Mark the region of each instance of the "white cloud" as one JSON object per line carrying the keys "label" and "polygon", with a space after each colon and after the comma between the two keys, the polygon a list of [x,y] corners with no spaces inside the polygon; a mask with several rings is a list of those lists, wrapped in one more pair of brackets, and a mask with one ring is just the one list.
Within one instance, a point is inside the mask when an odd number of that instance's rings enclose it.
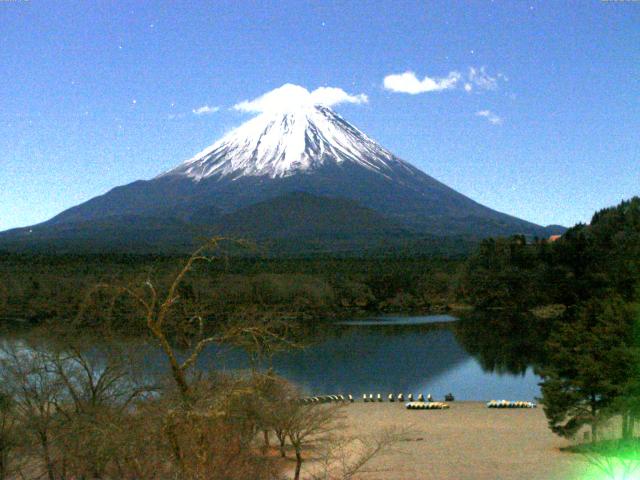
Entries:
{"label": "white cloud", "polygon": [[487,119],[491,124],[498,125],[502,123],[502,118],[497,115],[489,110],[482,110],[477,112],[476,111],[476,116],[482,117]]}
{"label": "white cloud", "polygon": [[369,102],[366,94],[351,95],[340,88],[334,87],[321,87],[316,89],[311,92],[302,86],[291,84],[285,84],[252,100],[246,100],[233,106],[233,109],[244,112],[259,113],[270,111],[275,111],[288,110],[294,108],[316,105],[332,106],[344,103],[360,104]]}
{"label": "white cloud", "polygon": [[211,107],[207,105],[203,106],[192,110],[192,113],[196,115],[202,115],[211,114],[217,112],[219,109],[219,107]]}
{"label": "white cloud", "polygon": [[408,71],[403,73],[387,75],[384,79],[383,85],[388,90],[401,93],[416,94],[428,92],[446,90],[454,88],[461,77],[460,73],[454,71],[450,72],[448,76],[443,78],[433,78],[426,76],[420,81],[414,72]]}
{"label": "white cloud", "polygon": [[[471,67],[469,69],[468,79],[470,83],[481,89],[488,90],[496,90],[498,87],[498,78],[490,76],[486,71],[485,66],[479,68]],[[498,74],[498,77],[505,78],[502,74]]]}
{"label": "white cloud", "polygon": [[328,106],[336,105],[340,103],[347,103],[360,104],[369,102],[366,94],[351,95],[339,88],[333,87],[320,87],[310,93],[311,97],[316,104],[320,104]]}
{"label": "white cloud", "polygon": [[463,82],[463,88],[465,92],[470,93],[475,89],[482,90],[497,90],[499,81],[508,81],[507,77],[500,72],[493,76],[486,72],[486,67],[469,67],[468,74],[463,75],[456,71],[450,72],[448,76],[443,78],[434,78],[425,76],[421,81],[412,70],[399,74],[392,74],[385,77],[383,83],[385,88],[391,91],[415,95],[420,93],[447,90],[456,88],[459,82]]}

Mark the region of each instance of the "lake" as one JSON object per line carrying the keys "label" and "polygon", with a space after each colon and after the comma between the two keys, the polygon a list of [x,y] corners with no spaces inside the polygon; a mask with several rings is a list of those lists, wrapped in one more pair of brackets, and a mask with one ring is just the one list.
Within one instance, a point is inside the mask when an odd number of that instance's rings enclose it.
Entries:
{"label": "lake", "polygon": [[[496,318],[469,321],[446,315],[427,316],[389,316],[321,324],[320,328],[308,335],[312,342],[304,348],[280,353],[272,357],[271,364],[277,373],[295,383],[310,395],[331,394],[351,394],[358,398],[364,393],[380,393],[385,397],[390,393],[430,394],[436,399],[442,399],[449,391],[459,400],[486,400],[495,399],[534,400],[539,394],[539,377],[535,375],[526,354],[536,344],[529,332],[518,332],[518,325],[527,325],[525,321]],[[246,352],[236,348],[210,346],[201,353],[197,366],[204,371],[215,368],[224,370],[245,369],[250,366]],[[138,341],[132,341],[144,359],[144,371],[151,375],[162,373],[166,367],[166,361],[157,349],[138,347]],[[10,342],[20,341],[20,335],[12,335]],[[510,342],[509,335],[517,340]],[[46,345],[48,340],[39,338]]]}
{"label": "lake", "polygon": [[[514,371],[494,365],[488,366],[488,359],[478,358],[467,351],[460,341],[462,322],[448,315],[413,317],[385,317],[337,322],[331,330],[307,348],[276,355],[271,362],[276,372],[299,385],[310,394],[351,394],[360,398],[363,393],[383,394],[398,393],[430,394],[437,399],[450,392],[459,400],[478,400],[503,399],[534,400],[539,394],[539,377],[533,373],[532,367],[524,365]],[[229,350],[220,355],[219,349],[211,348],[202,355],[199,366],[205,369],[215,361],[228,369],[248,367],[245,355],[237,350]],[[495,342],[494,348],[505,343],[503,338],[487,339]]]}

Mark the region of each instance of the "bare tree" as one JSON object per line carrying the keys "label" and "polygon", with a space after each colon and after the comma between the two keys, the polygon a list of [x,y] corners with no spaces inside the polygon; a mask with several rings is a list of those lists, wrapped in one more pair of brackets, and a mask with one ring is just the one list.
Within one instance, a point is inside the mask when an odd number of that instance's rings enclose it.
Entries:
{"label": "bare tree", "polygon": [[[268,466],[257,465],[247,448],[257,433],[259,416],[243,407],[250,395],[255,394],[255,389],[240,382],[233,382],[223,387],[200,374],[193,368],[203,350],[212,343],[240,344],[245,341],[257,347],[260,355],[273,349],[275,344],[284,342],[283,326],[264,322],[250,324],[242,323],[220,326],[214,333],[205,329],[204,317],[201,313],[185,316],[185,309],[179,310],[183,282],[198,262],[210,262],[223,257],[215,253],[220,245],[229,239],[216,237],[193,253],[171,281],[165,295],[148,279],[141,288],[103,284],[96,285],[89,293],[88,298],[105,290],[115,297],[125,296],[133,300],[141,310],[147,330],[160,347],[169,364],[172,382],[176,389],[164,389],[161,400],[154,405],[155,412],[165,412],[153,417],[161,420],[160,433],[165,440],[170,457],[177,470],[176,477],[188,479],[229,478],[258,478],[269,470]],[[179,337],[182,342],[178,347],[176,340]],[[243,246],[244,242],[232,241]],[[246,468],[254,472],[248,475]]]}
{"label": "bare tree", "polygon": [[[285,456],[284,447],[287,435],[282,426],[282,420],[286,418],[285,410],[293,399],[299,397],[299,392],[292,388],[290,384],[275,375],[272,366],[272,360],[274,355],[279,352],[296,348],[302,348],[302,343],[294,340],[295,334],[290,323],[274,319],[269,316],[257,320],[238,322],[225,326],[223,342],[244,349],[250,361],[253,390],[250,405],[253,409],[252,413],[257,422],[257,426],[263,433],[264,445],[263,449],[266,454],[270,446],[270,432],[274,431],[279,442],[281,455]],[[259,373],[258,369],[265,360],[270,367],[265,374]]]}
{"label": "bare tree", "polygon": [[253,418],[258,429],[263,432],[264,443],[263,448],[264,454],[270,449],[270,433],[274,432],[278,440],[281,456],[285,458],[285,447],[287,435],[286,428],[291,412],[295,411],[300,396],[298,390],[286,380],[276,375],[270,370],[264,373],[253,372],[250,382],[251,394],[245,399],[244,403],[247,414]]}
{"label": "bare tree", "polygon": [[0,385],[0,480],[7,480],[11,471],[11,465],[12,455],[17,445],[18,435],[16,418],[13,409],[14,409],[13,398],[8,394],[2,390],[2,385]]}
{"label": "bare tree", "polygon": [[249,359],[252,370],[255,372],[261,363],[265,362],[271,367],[273,357],[278,353],[304,347],[303,343],[296,339],[298,333],[292,323],[275,318],[271,315],[264,315],[254,311],[252,316],[244,315],[236,321],[225,325],[220,341],[239,348],[245,351]]}
{"label": "bare tree", "polygon": [[[230,242],[242,246],[248,243],[238,240],[232,240],[225,237],[214,237],[198,249],[190,256],[170,283],[166,294],[162,294],[149,278],[141,288],[105,284],[97,284],[89,292],[84,304],[89,304],[88,299],[101,290],[111,291],[113,296],[125,295],[133,299],[141,309],[147,330],[157,342],[168,361],[172,377],[183,401],[186,405],[192,400],[189,378],[190,369],[194,366],[200,354],[209,344],[230,339],[230,335],[238,335],[238,328],[226,335],[206,334],[203,315],[197,314],[183,320],[178,327],[184,332],[189,332],[187,344],[179,350],[170,340],[170,327],[176,325],[168,325],[175,308],[180,300],[180,288],[189,272],[200,262],[208,263],[225,257],[215,253],[207,255],[207,251],[217,252],[223,242]],[[81,310],[77,318],[81,318],[84,312]]]}
{"label": "bare tree", "polygon": [[294,403],[298,402],[299,396],[297,390],[285,383],[280,386],[281,390],[275,400],[268,403],[263,410],[265,428],[270,428],[274,433],[278,441],[278,446],[281,458],[286,457],[286,442],[288,435],[289,420],[291,413],[296,411],[299,406]]}
{"label": "bare tree", "polygon": [[14,410],[26,435],[34,438],[37,446],[37,451],[28,453],[39,457],[49,480],[56,480],[58,465],[54,446],[58,419],[56,408],[63,387],[52,374],[46,355],[42,352],[22,348],[10,347],[4,349],[0,366],[0,372],[2,384],[8,394],[13,400]]}
{"label": "bare tree", "polygon": [[317,404],[305,405],[298,403],[290,403],[291,410],[285,424],[285,431],[294,450],[296,459],[296,463],[294,476],[294,480],[299,480],[302,465],[304,460],[303,455],[304,449],[329,441],[331,433],[335,432],[340,425],[338,424],[339,416],[339,411],[343,405],[337,404],[330,405],[324,404]]}
{"label": "bare tree", "polygon": [[[20,428],[22,440],[20,444],[22,457],[28,459],[32,470],[37,467],[43,469],[48,478],[63,478],[70,475],[78,477],[103,478],[118,461],[122,448],[113,438],[113,433],[121,424],[126,424],[131,414],[133,403],[151,391],[150,387],[139,382],[132,373],[131,362],[125,347],[102,342],[98,349],[86,339],[44,325],[19,341],[5,343],[0,356],[0,384],[11,407],[12,419]],[[40,337],[55,338],[42,345]]]}
{"label": "bare tree", "polygon": [[70,452],[74,452],[73,461],[76,472],[83,473],[94,478],[102,478],[106,470],[119,456],[120,446],[113,441],[113,431],[121,423],[127,421],[128,411],[134,402],[158,390],[155,385],[143,382],[134,376],[131,355],[125,348],[116,344],[102,343],[99,350],[88,348],[81,339],[65,336],[62,349],[49,352],[49,362],[52,374],[56,376],[62,386],[63,393],[62,400],[56,403],[57,412],[62,418],[64,435],[62,442],[67,459],[71,458]]}
{"label": "bare tree", "polygon": [[[292,345],[288,324],[263,317],[257,321],[217,325],[214,331],[205,329],[205,314],[183,306],[189,301],[183,295],[183,281],[197,262],[209,262],[222,257],[205,255],[206,251],[217,248],[225,239],[215,238],[187,259],[165,289],[154,285],[150,280],[136,287],[99,284],[90,290],[77,315],[76,326],[103,308],[109,318],[117,320],[119,308],[135,306],[135,313],[141,313],[145,328],[168,361],[170,372],[166,383],[159,388],[135,377],[128,353],[117,347],[120,339],[112,338],[111,325],[94,322],[93,326],[100,329],[100,346],[79,339],[76,332],[68,334],[44,327],[60,341],[45,345],[16,343],[0,357],[1,386],[7,390],[13,416],[28,435],[23,455],[50,480],[69,478],[103,478],[211,480],[273,479],[278,466],[269,455],[256,455],[256,434],[263,430],[267,447],[270,431],[277,432],[284,452],[284,438],[290,438],[296,452],[298,479],[302,462],[302,450],[333,428],[335,407],[308,408],[303,415],[291,386],[271,373],[261,374],[255,367],[250,378],[212,374],[208,376],[194,368],[200,354],[211,343],[217,342],[244,347],[256,362]],[[295,407],[284,413],[282,405]]]}

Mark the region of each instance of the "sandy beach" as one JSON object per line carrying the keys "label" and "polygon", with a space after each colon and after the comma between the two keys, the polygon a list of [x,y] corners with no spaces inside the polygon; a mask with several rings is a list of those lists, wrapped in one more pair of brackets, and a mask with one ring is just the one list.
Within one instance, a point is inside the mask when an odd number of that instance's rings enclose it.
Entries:
{"label": "sandy beach", "polygon": [[435,480],[449,479],[462,480],[565,480],[584,479],[588,465],[577,455],[561,452],[558,448],[571,444],[567,440],[557,437],[548,428],[542,408],[530,409],[488,409],[482,402],[451,402],[449,410],[407,410],[402,403],[370,403],[355,402],[344,409],[347,433],[351,435],[368,435],[389,427],[410,428],[412,433],[391,452],[375,459],[360,478],[394,480],[406,479]]}

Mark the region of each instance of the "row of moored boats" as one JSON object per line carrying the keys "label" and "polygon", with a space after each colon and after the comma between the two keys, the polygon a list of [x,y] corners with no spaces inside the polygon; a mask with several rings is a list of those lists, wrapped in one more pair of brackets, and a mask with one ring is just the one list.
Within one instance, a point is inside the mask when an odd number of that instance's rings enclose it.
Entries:
{"label": "row of moored boats", "polygon": [[[450,407],[447,403],[434,401],[429,393],[425,398],[423,394],[419,394],[415,400],[412,393],[406,396],[407,403],[405,405],[407,409],[446,409]],[[300,403],[305,404],[340,403],[353,403],[356,399],[350,394],[348,395],[326,395],[312,396],[301,398]],[[536,403],[527,401],[491,400],[485,404],[489,408],[537,408]],[[385,398],[381,394],[377,394],[374,398],[374,394],[363,394],[362,398],[363,402],[368,403],[384,402]],[[397,395],[389,394],[385,399],[390,402],[405,402],[405,395],[401,393]],[[453,401],[453,396],[449,393],[445,399],[447,401]]]}

